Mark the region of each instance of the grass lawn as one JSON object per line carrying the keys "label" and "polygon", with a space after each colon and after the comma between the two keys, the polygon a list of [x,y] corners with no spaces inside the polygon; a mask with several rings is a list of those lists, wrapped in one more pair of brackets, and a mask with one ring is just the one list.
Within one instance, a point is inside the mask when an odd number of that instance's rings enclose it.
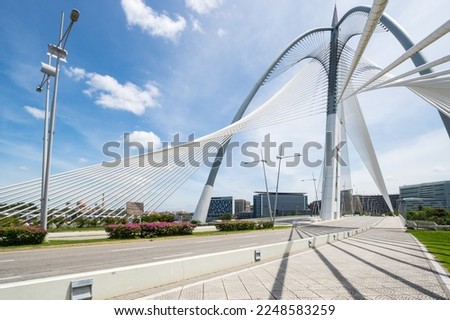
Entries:
{"label": "grass lawn", "polygon": [[408,232],[415,236],[421,243],[425,245],[428,250],[436,259],[442,265],[450,272],[450,231],[435,231],[413,230],[408,230]]}

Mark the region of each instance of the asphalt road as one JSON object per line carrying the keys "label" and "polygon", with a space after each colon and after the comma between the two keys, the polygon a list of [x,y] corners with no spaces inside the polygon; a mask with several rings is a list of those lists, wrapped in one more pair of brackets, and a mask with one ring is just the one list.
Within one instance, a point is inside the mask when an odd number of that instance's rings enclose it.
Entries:
{"label": "asphalt road", "polygon": [[304,238],[312,236],[349,230],[373,223],[380,219],[373,217],[351,217],[325,223],[307,224],[301,222],[294,227],[280,230],[265,230],[238,234],[214,235],[165,239],[127,241],[111,244],[102,244],[58,247],[23,250],[0,251],[0,284],[91,271],[148,263],[198,255],[282,242]]}

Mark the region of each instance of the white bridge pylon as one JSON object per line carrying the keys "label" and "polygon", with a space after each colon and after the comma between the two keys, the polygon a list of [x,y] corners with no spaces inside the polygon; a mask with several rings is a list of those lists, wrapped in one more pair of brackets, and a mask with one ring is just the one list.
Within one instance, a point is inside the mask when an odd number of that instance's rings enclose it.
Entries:
{"label": "white bridge pylon", "polygon": [[[416,45],[396,22],[384,12],[388,0],[375,0],[371,7],[356,7],[350,10],[339,21],[335,7],[331,28],[315,29],[303,34],[289,45],[271,65],[256,84],[241,106],[232,123],[239,121],[259,88],[272,78],[305,59],[312,59],[320,63],[325,71],[322,76],[326,78],[326,132],[331,133],[325,141],[325,147],[320,218],[324,220],[340,219],[340,199],[341,193],[339,180],[340,166],[337,160],[339,155],[330,153],[340,151],[334,148],[340,141],[345,140],[347,132],[379,189],[391,211],[393,211],[388,193],[357,97],[358,92],[383,88],[389,86],[405,86],[427,101],[438,110],[450,138],[450,109],[449,78],[447,72],[433,73],[431,67],[446,63],[450,60],[448,55],[429,63],[426,62],[420,51],[449,32],[450,21],[448,21]],[[406,52],[384,70],[366,61],[362,56],[374,32],[390,32],[395,36]],[[194,219],[205,222],[215,180],[227,145],[226,143],[216,159],[216,166],[212,168],[195,211]],[[407,59],[411,59],[417,68],[394,78],[389,72]],[[356,50],[351,49],[347,42],[353,37],[359,35],[360,39]],[[405,82],[401,81],[414,73],[420,76]],[[324,94],[321,90],[311,91],[310,95]]]}

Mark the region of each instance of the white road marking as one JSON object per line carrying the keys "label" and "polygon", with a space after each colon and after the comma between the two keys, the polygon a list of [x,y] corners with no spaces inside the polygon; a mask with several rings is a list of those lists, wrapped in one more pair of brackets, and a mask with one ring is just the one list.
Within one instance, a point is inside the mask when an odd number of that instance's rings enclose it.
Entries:
{"label": "white road marking", "polygon": [[156,257],[152,259],[156,260],[169,258],[178,257],[179,257],[192,254],[192,252],[186,252],[188,253],[183,253],[172,255],[166,256]]}
{"label": "white road marking", "polygon": [[11,259],[9,260],[0,260],[0,264],[2,262],[13,262],[16,260]]}
{"label": "white road marking", "polygon": [[21,278],[21,276],[14,276],[10,277],[0,278],[0,281],[9,280],[14,279]]}
{"label": "white road marking", "polygon": [[154,246],[147,246],[145,247],[138,247],[132,248],[118,249],[110,250],[110,252],[118,252],[127,251],[142,250],[154,248]]}
{"label": "white road marking", "polygon": [[194,242],[198,244],[203,243],[207,243],[216,242],[223,241],[223,239],[218,239],[212,240],[213,239],[209,240],[206,240]]}
{"label": "white road marking", "polygon": [[239,246],[240,248],[252,246],[259,244],[257,243],[250,243],[252,244],[248,244]]}

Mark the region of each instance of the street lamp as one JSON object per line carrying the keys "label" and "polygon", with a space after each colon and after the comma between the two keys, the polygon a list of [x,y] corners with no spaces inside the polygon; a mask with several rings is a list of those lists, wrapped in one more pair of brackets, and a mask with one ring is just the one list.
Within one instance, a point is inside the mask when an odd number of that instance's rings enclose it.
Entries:
{"label": "street lamp", "polygon": [[303,179],[301,180],[302,182],[307,181],[312,181],[314,182],[315,198],[316,196],[315,202],[315,206],[313,208],[313,212],[314,210],[316,205],[317,207],[317,213],[319,214],[318,198],[318,194],[316,184],[316,180],[318,179],[315,179],[314,174],[313,172],[312,175],[312,179]]}
{"label": "street lamp", "polygon": [[[71,11],[70,17],[71,21],[65,32],[63,32],[64,16],[64,12],[61,13],[61,17],[59,39],[57,45],[49,44],[48,47],[48,63],[41,63],[41,70],[44,74],[43,79],[36,89],[37,92],[41,92],[44,84],[46,84],[46,90],[44,128],[43,157],[41,192],[41,201],[40,224],[42,228],[47,229],[48,194],[49,177],[50,173],[52,147],[55,121],[56,105],[59,77],[59,71],[60,61],[66,62],[67,52],[65,49],[66,43],[73,25],[78,19],[80,15],[79,11],[76,8]],[[55,79],[53,87],[52,102],[50,110],[48,104],[49,100],[49,94],[50,80],[51,76]],[[51,66],[52,58],[56,58],[55,66]],[[48,120],[48,114],[50,112],[50,117]]]}
{"label": "street lamp", "polygon": [[[268,186],[267,181],[267,177],[266,172],[265,165],[267,161],[264,158],[263,160],[262,150],[261,152],[261,158],[262,159],[249,162],[243,162],[244,165],[248,165],[249,164],[262,162],[263,166],[263,169],[265,184],[267,198],[269,210],[269,216],[271,221],[273,221],[272,214],[271,203],[270,199]],[[263,210],[263,208],[260,209]],[[262,211],[261,212],[262,214]]]}
{"label": "street lamp", "polygon": [[275,202],[274,206],[273,223],[273,228],[275,225],[275,219],[277,212],[278,193],[279,181],[280,176],[281,160],[287,158],[300,157],[301,155],[300,153],[296,153],[293,155],[289,156],[285,156],[281,155],[282,151],[281,149],[280,151],[280,155],[279,155],[276,157],[279,161],[278,165],[277,180],[276,187]]}

